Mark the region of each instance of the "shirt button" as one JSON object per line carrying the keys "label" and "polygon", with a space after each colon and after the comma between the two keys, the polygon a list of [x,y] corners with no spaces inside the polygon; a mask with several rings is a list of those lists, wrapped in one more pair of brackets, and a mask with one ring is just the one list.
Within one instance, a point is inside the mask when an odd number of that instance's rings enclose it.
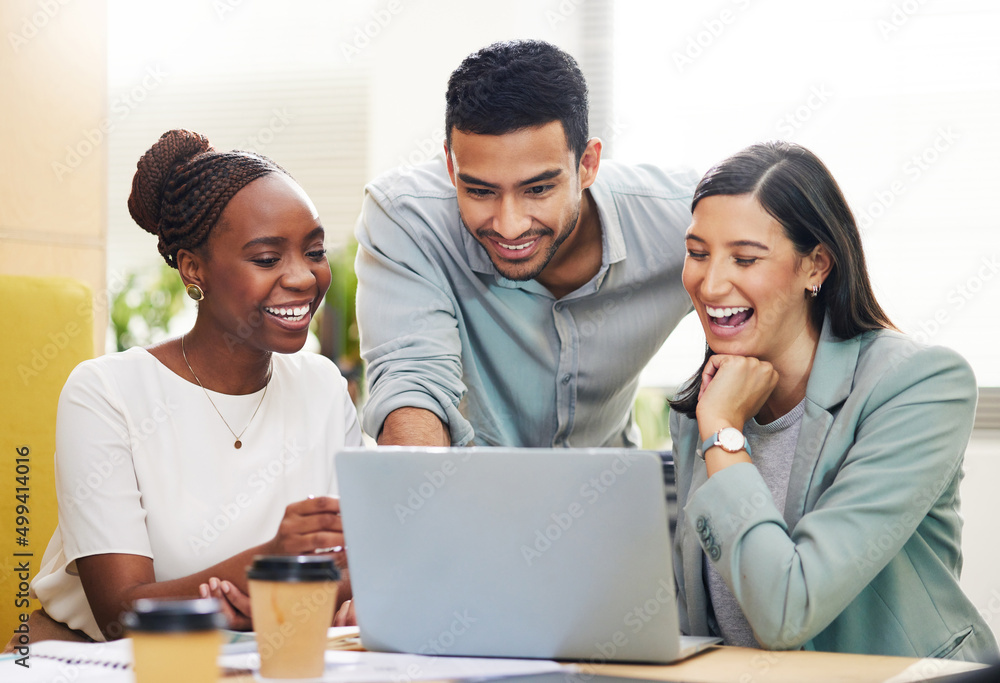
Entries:
{"label": "shirt button", "polygon": [[563,376],[562,380],[562,384],[566,385],[569,384],[572,378],[570,374],[567,374]]}
{"label": "shirt button", "polygon": [[556,303],[554,307],[557,312],[562,311],[564,307],[564,304],[560,302],[561,303]]}

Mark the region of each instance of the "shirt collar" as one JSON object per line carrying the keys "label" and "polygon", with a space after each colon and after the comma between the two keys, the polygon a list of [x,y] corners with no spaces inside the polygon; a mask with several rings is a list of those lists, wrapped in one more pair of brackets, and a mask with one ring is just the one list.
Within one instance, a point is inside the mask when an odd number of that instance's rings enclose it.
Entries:
{"label": "shirt collar", "polygon": [[588,190],[596,205],[602,229],[603,252],[602,259],[602,271],[610,264],[616,263],[626,258],[626,248],[622,228],[612,192],[600,179],[600,174]]}

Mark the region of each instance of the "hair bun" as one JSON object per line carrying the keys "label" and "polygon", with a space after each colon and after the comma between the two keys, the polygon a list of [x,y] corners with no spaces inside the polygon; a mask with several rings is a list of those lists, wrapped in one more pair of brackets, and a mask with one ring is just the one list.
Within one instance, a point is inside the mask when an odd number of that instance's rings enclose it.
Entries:
{"label": "hair bun", "polygon": [[158,234],[163,198],[167,183],[175,170],[198,155],[214,149],[206,137],[195,132],[181,129],[166,131],[160,138],[138,161],[137,168],[132,184],[132,190],[128,200],[128,207],[131,215],[138,225],[154,235]]}

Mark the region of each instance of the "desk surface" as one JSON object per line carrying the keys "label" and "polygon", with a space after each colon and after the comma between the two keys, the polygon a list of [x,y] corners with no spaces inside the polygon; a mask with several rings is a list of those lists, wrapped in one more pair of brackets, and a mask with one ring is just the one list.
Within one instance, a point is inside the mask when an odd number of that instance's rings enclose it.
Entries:
{"label": "desk surface", "polygon": [[694,683],[793,683],[816,682],[845,683],[900,683],[922,680],[982,668],[977,664],[945,660],[801,651],[766,651],[736,647],[718,647],[672,665],[658,666],[623,665],[603,665],[582,667],[586,672],[613,676]]}
{"label": "desk surface", "polygon": [[[735,647],[716,647],[675,664],[667,665],[566,665],[584,673],[658,681],[682,681],[689,683],[908,683],[976,669],[983,665],[945,660],[800,651],[767,651]],[[254,683],[254,676],[243,674],[221,678],[224,683]]]}

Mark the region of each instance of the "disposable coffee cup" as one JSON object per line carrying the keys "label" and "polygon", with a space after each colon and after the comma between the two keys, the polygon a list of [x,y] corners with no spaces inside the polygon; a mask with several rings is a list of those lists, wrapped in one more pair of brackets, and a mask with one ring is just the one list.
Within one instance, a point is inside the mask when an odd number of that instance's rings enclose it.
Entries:
{"label": "disposable coffee cup", "polygon": [[222,640],[218,630],[226,625],[225,617],[220,613],[220,603],[214,598],[200,599],[139,599],[134,602],[132,611],[123,615],[123,622],[133,643],[134,670],[136,683],[174,683],[180,679],[188,683],[217,683],[220,676],[218,660]]}
{"label": "disposable coffee cup", "polygon": [[320,678],[323,674],[327,632],[333,620],[340,574],[332,559],[321,555],[298,556],[256,556],[248,572],[252,616],[260,660],[260,677],[266,679],[295,679]]}

